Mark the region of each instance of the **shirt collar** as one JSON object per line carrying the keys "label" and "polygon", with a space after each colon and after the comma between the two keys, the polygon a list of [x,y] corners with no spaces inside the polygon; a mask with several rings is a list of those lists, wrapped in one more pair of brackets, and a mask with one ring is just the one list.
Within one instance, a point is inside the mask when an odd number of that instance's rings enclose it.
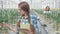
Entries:
{"label": "shirt collar", "polygon": [[28,16],[23,16],[23,19],[28,19]]}

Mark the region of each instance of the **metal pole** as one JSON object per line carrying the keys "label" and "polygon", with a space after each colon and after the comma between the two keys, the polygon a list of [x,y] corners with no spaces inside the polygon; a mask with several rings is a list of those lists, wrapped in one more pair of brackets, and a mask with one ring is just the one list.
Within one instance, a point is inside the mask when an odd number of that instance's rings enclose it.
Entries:
{"label": "metal pole", "polygon": [[3,10],[3,0],[1,0],[1,6]]}
{"label": "metal pole", "polygon": [[30,0],[31,2],[32,5],[32,0]]}

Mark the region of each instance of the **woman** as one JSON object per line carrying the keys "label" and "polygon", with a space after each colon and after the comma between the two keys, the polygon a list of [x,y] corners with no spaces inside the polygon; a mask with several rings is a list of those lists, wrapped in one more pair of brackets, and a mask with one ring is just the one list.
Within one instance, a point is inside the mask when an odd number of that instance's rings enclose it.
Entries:
{"label": "woman", "polygon": [[50,7],[48,6],[46,6],[44,13],[50,13]]}
{"label": "woman", "polygon": [[[8,26],[12,31],[16,32],[17,34],[19,34],[19,31],[25,32],[24,33],[26,33],[26,34],[36,34],[36,32],[38,32],[38,26],[37,25],[38,23],[37,23],[38,21],[37,21],[37,17],[35,15],[30,15],[30,8],[29,8],[29,4],[27,2],[22,2],[18,4],[18,9],[19,9],[19,11],[21,13],[21,16],[18,17],[17,29],[14,29],[12,27],[7,24],[5,25]],[[24,27],[21,28],[22,24],[27,24],[27,25],[30,24],[29,26],[26,27],[30,27],[30,31],[29,28],[26,29],[24,29]],[[23,18],[23,19],[22,19]],[[21,29],[20,28],[21,28]],[[19,29],[20,29],[20,30]]]}

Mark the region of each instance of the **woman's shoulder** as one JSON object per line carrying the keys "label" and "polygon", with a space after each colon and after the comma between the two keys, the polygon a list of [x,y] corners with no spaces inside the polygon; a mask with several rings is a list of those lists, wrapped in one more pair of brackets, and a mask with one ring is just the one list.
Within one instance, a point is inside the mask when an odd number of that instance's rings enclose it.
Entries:
{"label": "woman's shoulder", "polygon": [[[34,15],[30,15],[30,18],[33,19],[39,19],[39,16]],[[22,16],[18,16],[18,19],[22,18],[20,17]]]}
{"label": "woman's shoulder", "polygon": [[30,15],[31,19],[39,19],[39,16],[34,15]]}
{"label": "woman's shoulder", "polygon": [[[37,18],[37,16],[35,15],[30,15],[31,18]],[[20,16],[18,16],[18,19],[22,17]]]}
{"label": "woman's shoulder", "polygon": [[37,16],[35,15],[30,15],[31,18],[37,18]]}

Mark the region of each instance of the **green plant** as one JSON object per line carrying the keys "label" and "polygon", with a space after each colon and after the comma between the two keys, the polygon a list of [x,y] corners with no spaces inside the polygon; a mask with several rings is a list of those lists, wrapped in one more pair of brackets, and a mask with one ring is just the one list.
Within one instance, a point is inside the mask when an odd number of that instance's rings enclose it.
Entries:
{"label": "green plant", "polygon": [[13,23],[13,19],[14,21],[19,15],[20,17],[20,15],[17,9],[0,9],[0,23],[4,22]]}

